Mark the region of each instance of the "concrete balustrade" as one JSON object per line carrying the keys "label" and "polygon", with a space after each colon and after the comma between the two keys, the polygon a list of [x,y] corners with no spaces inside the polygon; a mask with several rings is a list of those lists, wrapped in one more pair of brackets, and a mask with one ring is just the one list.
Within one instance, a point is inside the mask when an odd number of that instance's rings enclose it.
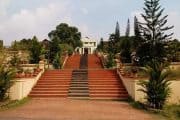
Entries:
{"label": "concrete balustrade", "polygon": [[[129,95],[136,101],[146,102],[145,101],[145,94],[142,92],[138,90],[142,88],[143,87],[138,84],[139,83],[139,79],[137,78],[131,78],[123,77],[120,73],[118,69],[117,72],[119,76],[122,80],[125,87],[128,92]],[[171,91],[170,98],[169,96],[168,103],[173,104],[179,103],[180,101],[180,92],[179,94],[180,88],[180,79],[172,81],[171,82],[170,87]],[[141,80],[143,80],[142,78]]]}
{"label": "concrete balustrade", "polygon": [[28,96],[28,95],[31,91],[32,89],[36,84],[39,79],[43,73],[45,71],[40,71],[38,75],[36,77],[28,78],[18,78],[14,80],[14,84],[13,85],[10,89],[9,95],[11,100],[20,100]]}

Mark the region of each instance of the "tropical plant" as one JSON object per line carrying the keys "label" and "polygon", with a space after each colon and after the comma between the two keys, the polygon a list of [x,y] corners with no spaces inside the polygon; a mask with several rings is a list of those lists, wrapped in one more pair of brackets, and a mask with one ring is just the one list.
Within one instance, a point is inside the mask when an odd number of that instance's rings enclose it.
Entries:
{"label": "tropical plant", "polygon": [[0,65],[0,101],[1,101],[8,97],[7,95],[9,95],[7,93],[10,88],[13,84],[13,81],[12,81],[15,76],[15,70],[4,65]]}
{"label": "tropical plant", "polygon": [[116,62],[115,62],[113,53],[110,52],[107,58],[107,61],[105,66],[108,68],[113,68],[116,64]]}
{"label": "tropical plant", "polygon": [[146,95],[145,99],[147,100],[147,103],[149,107],[156,109],[162,109],[167,99],[170,95],[170,90],[169,86],[170,84],[170,80],[168,78],[171,72],[170,71],[167,67],[167,64],[158,62],[157,60],[152,60],[152,62],[151,62],[144,68],[143,69],[148,75],[149,76],[149,80],[147,81],[141,81],[140,84],[143,88],[139,90],[145,93]]}
{"label": "tropical plant", "polygon": [[56,56],[53,61],[53,67],[56,69],[61,69],[62,65],[61,58],[61,54],[60,56],[57,52]]}

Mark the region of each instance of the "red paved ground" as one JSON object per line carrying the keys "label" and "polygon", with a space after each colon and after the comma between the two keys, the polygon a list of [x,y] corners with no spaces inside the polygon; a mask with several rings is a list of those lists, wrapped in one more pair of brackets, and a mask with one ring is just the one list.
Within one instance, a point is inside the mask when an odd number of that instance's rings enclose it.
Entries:
{"label": "red paved ground", "polygon": [[34,100],[36,99],[32,100],[26,104],[20,107],[6,111],[4,111],[0,112],[0,120],[154,120],[150,115],[138,110],[134,109],[126,103],[122,102],[112,101],[95,101],[83,100],[55,99]]}

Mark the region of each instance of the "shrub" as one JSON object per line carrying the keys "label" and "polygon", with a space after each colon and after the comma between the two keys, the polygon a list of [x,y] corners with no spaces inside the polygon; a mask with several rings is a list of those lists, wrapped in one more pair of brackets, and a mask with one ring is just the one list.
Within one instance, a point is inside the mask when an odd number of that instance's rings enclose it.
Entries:
{"label": "shrub", "polygon": [[60,69],[62,67],[61,58],[59,54],[56,54],[56,56],[53,61],[53,67],[56,69]]}
{"label": "shrub", "polygon": [[0,68],[0,101],[5,100],[3,99],[7,98],[7,94],[6,94],[9,89],[13,84],[12,80],[15,76],[15,72],[14,69],[6,67],[7,66],[1,65]]}
{"label": "shrub", "polygon": [[108,68],[111,68],[115,66],[116,64],[114,60],[114,56],[111,52],[108,56],[108,59],[105,66]]}
{"label": "shrub", "polygon": [[171,80],[167,79],[170,74],[170,71],[166,69],[166,70],[164,69],[168,66],[164,63],[161,63],[155,60],[152,60],[152,62],[144,68],[144,70],[149,76],[149,80],[147,81],[142,81],[141,80],[140,85],[144,88],[139,90],[143,92],[147,95],[146,96],[147,102],[149,107],[156,109],[162,109],[167,99],[170,95],[170,91],[169,84],[170,86],[170,81]]}

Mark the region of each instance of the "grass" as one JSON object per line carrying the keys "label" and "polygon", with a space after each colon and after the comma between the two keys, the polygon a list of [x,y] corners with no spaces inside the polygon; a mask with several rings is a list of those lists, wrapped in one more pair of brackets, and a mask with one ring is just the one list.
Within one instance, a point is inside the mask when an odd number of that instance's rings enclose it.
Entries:
{"label": "grass", "polygon": [[132,107],[137,109],[142,110],[147,113],[152,115],[155,120],[180,120],[180,104],[166,105],[163,110],[148,109],[145,105],[139,102],[135,102],[132,100],[130,100],[129,103]]}
{"label": "grass", "polygon": [[25,99],[19,100],[7,101],[3,102],[0,106],[0,111],[6,110],[19,107],[25,104],[30,101],[30,98],[23,98]]}

